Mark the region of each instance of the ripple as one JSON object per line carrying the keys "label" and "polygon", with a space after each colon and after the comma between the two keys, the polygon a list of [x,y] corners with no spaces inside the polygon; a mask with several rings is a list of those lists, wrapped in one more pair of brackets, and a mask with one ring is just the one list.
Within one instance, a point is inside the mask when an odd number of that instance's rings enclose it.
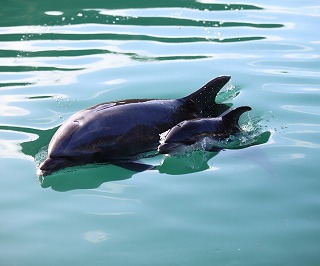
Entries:
{"label": "ripple", "polygon": [[289,111],[293,112],[306,114],[310,115],[314,115],[319,116],[320,114],[320,107],[318,106],[306,106],[288,105],[283,105],[282,108]]}
{"label": "ripple", "polygon": [[21,101],[23,97],[14,95],[4,95],[1,97],[0,104],[1,116],[5,117],[20,116],[25,116],[29,114],[30,112],[24,108],[12,105],[10,104],[14,102],[19,102]]}
{"label": "ripple", "polygon": [[19,158],[33,161],[33,157],[26,155],[25,154],[21,152],[21,148],[20,144],[24,142],[36,139],[38,136],[31,134],[13,131],[14,130],[4,130],[0,129],[0,158]]}
{"label": "ripple", "polygon": [[111,236],[103,231],[96,230],[94,231],[88,231],[83,234],[83,238],[88,241],[94,243],[98,243],[109,239],[110,237]]}
{"label": "ripple", "polygon": [[[257,15],[264,11],[262,7],[243,4],[224,4],[199,1],[195,3],[186,3],[183,8],[176,1],[170,4],[148,3],[142,9],[141,2],[128,6],[108,9],[102,8],[84,8],[80,11],[72,13],[60,10],[44,10],[39,23],[26,22],[13,25],[8,22],[6,27],[0,27],[1,45],[0,56],[2,63],[0,67],[0,72],[14,75],[16,79],[4,79],[0,84],[1,88],[15,88],[20,85],[29,86],[57,86],[75,84],[82,75],[103,70],[130,66],[143,62],[169,62],[207,60],[207,59],[218,60],[257,58],[258,54],[239,51],[232,48],[222,51],[214,45],[233,44],[248,42],[257,42],[277,37],[265,33],[273,30],[285,27],[283,23],[273,23],[269,18]],[[29,78],[18,78],[17,73],[30,74]]]}
{"label": "ripple", "polygon": [[295,138],[283,137],[281,137],[285,140],[289,141],[291,143],[290,146],[293,146],[301,148],[305,148],[318,149],[320,148],[320,144],[315,142],[308,141]]}
{"label": "ripple", "polygon": [[289,94],[313,94],[315,95],[320,92],[320,90],[319,86],[305,85],[296,84],[288,83],[269,83],[264,85],[263,84],[263,88],[269,91],[276,92],[284,93]]}

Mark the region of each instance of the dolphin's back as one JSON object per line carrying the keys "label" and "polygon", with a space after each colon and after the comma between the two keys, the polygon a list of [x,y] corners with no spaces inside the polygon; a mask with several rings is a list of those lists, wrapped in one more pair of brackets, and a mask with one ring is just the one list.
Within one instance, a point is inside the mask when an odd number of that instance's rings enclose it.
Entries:
{"label": "dolphin's back", "polygon": [[190,119],[197,116],[192,110],[185,112],[183,105],[186,102],[177,100],[147,100],[138,101],[125,104],[115,105],[104,108],[105,103],[79,112],[69,118],[58,130],[49,145],[49,153],[50,157],[58,157],[91,156],[100,157],[104,160],[119,159],[126,159],[139,153],[149,151],[156,148],[159,138],[159,134],[176,124],[185,119]]}

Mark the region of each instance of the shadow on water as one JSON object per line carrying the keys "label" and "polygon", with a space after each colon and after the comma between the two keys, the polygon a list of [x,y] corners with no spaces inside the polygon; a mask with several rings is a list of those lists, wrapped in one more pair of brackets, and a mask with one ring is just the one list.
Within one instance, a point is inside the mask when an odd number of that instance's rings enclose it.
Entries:
{"label": "shadow on water", "polygon": [[[51,175],[38,179],[43,188],[51,188],[56,191],[65,191],[79,189],[91,189],[99,187],[102,184],[108,182],[125,180],[131,178],[134,174],[145,171],[156,171],[171,175],[180,175],[194,173],[204,171],[210,168],[209,163],[208,165],[209,160],[218,155],[219,152],[196,151],[190,154],[183,155],[176,157],[164,156],[162,162],[157,165],[150,165],[139,162],[120,163],[116,165],[112,164],[94,164],[69,168],[60,171]],[[257,150],[246,155],[247,159],[260,166],[269,172],[272,172],[268,159],[261,150]],[[242,149],[250,146],[259,145],[267,142],[271,136],[270,132],[265,132],[255,137],[255,140],[251,140],[250,144],[236,147],[233,149]]]}
{"label": "shadow on water", "polygon": [[176,156],[170,157],[172,156],[165,156],[163,160],[159,166],[157,166],[157,170],[161,173],[172,175],[180,175],[187,174],[204,171],[210,168],[208,162],[211,159],[216,156],[220,152],[212,152],[196,151],[186,155]]}
{"label": "shadow on water", "polygon": [[151,166],[142,167],[139,171],[139,164],[137,165],[137,169],[136,171],[111,164],[93,164],[91,165],[79,166],[66,169],[60,171],[48,176],[44,177],[39,177],[39,182],[43,188],[47,188],[51,187],[53,190],[62,192],[71,190],[82,189],[91,189],[98,188],[102,184],[108,182],[125,180],[131,178],[135,173],[143,171]]}
{"label": "shadow on water", "polygon": [[39,177],[39,182],[43,188],[47,188],[51,187],[53,190],[61,192],[78,189],[90,189],[97,188],[104,183],[114,181],[122,181],[131,178],[134,174],[148,170],[173,175],[180,175],[203,171],[209,168],[208,161],[219,153],[199,152],[194,152],[192,155],[176,157],[165,157],[160,164],[155,166],[136,162],[124,163],[115,165],[113,164],[95,164],[80,166],[64,169],[51,175],[43,177]]}

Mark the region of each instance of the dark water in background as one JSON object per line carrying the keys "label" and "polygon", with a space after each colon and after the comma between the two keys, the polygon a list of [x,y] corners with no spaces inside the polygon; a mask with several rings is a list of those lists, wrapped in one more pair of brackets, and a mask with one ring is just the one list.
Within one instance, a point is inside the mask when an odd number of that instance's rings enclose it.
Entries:
{"label": "dark water in background", "polygon": [[[259,1],[244,2],[188,1],[2,1],[0,12],[0,219],[0,265],[179,265],[320,265],[320,184],[318,166],[319,156],[320,36],[318,32],[320,7],[317,1],[273,1],[263,4]],[[228,150],[202,158],[197,154],[190,157],[166,160],[161,156],[145,159],[146,164],[161,165],[158,169],[137,173],[110,165],[86,166],[74,171],[64,171],[48,178],[42,186],[37,182],[36,165],[43,156],[50,139],[57,127],[74,112],[101,102],[129,98],[174,98],[186,95],[221,73],[232,75],[232,83],[241,93],[231,101],[235,106],[248,105],[254,108],[247,120],[258,121],[262,129],[272,133],[268,143],[240,150]]]}

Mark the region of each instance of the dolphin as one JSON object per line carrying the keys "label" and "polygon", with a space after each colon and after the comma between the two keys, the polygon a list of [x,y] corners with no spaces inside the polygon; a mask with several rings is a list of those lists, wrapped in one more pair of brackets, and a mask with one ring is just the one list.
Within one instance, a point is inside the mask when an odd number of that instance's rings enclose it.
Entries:
{"label": "dolphin", "polygon": [[189,153],[195,150],[218,151],[225,148],[227,139],[231,136],[241,131],[238,121],[241,115],[245,112],[251,110],[251,108],[247,106],[243,106],[227,112],[227,113],[219,117],[213,118],[199,118],[188,120],[181,122],[166,132],[160,135],[161,139],[158,148],[158,152],[162,154],[168,154],[172,155],[184,153]]}
{"label": "dolphin", "polygon": [[131,161],[140,156],[141,154],[156,150],[159,143],[159,135],[172,127],[182,121],[197,118],[211,117],[219,115],[230,107],[228,105],[215,103],[215,98],[218,93],[230,79],[230,76],[221,76],[212,80],[193,93],[185,97],[177,99],[133,99],[103,103],[94,106],[78,112],[73,115],[63,123],[53,136],[49,144],[48,151],[48,157],[39,167],[37,172],[39,176],[44,176],[61,169],[71,166],[94,163],[107,162]]}

